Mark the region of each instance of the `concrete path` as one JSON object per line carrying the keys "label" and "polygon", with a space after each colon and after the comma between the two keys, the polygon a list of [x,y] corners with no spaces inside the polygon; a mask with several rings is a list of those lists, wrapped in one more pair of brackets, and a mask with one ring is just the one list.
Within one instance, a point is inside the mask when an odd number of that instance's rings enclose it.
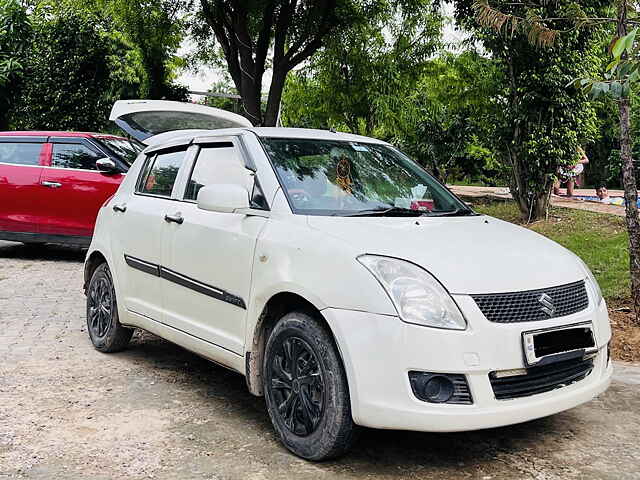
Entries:
{"label": "concrete path", "polygon": [[206,479],[210,480],[425,479],[536,479],[540,480],[597,479],[628,480],[640,478],[640,366],[617,364],[615,379],[609,391],[590,403],[558,415],[510,427],[460,434],[435,434],[366,430],[351,453],[338,461],[312,465],[291,455],[276,441],[262,399],[250,395],[241,376],[218,367],[174,345],[147,334],[137,334],[130,348],[120,354],[104,355],[93,349],[85,331],[85,299],[81,291],[83,251],[50,246],[34,250],[18,244],[0,243],[0,478],[53,479]]}
{"label": "concrete path", "polygon": [[[600,204],[596,202],[586,201],[559,196],[551,196],[551,203],[553,206],[604,213],[620,216],[625,216],[625,211],[624,207],[620,206]],[[458,196],[468,198],[489,198],[510,199],[512,198],[505,187],[490,187],[468,186],[449,185],[448,187]],[[577,189],[574,191],[576,196],[594,196],[595,192],[591,189]],[[610,196],[623,196],[623,191],[619,190],[609,190]]]}

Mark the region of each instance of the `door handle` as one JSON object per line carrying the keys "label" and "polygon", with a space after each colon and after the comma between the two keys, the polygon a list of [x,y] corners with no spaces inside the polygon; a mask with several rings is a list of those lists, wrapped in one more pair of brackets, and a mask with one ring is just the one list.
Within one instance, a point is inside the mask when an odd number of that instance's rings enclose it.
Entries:
{"label": "door handle", "polygon": [[165,214],[164,219],[166,222],[170,223],[174,223],[181,224],[184,222],[184,218],[182,216],[178,211],[176,214],[172,215]]}
{"label": "door handle", "polygon": [[42,184],[40,185],[51,188],[59,188],[63,185],[62,184],[57,182],[44,181],[40,183]]}
{"label": "door handle", "polygon": [[127,208],[126,203],[122,203],[124,204],[114,204],[113,207],[113,211],[118,212],[125,213]]}

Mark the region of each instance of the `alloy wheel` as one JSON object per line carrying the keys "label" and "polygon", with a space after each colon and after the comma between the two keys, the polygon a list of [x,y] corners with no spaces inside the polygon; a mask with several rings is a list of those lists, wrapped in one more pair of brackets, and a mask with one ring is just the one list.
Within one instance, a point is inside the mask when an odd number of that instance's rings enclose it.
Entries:
{"label": "alloy wheel", "polygon": [[89,327],[93,335],[98,338],[104,337],[107,333],[112,322],[112,309],[113,301],[111,285],[106,278],[103,276],[92,284],[88,295],[89,309]]}
{"label": "alloy wheel", "polygon": [[323,416],[325,405],[325,385],[321,366],[315,353],[309,344],[299,337],[289,336],[282,341],[272,359],[270,367],[269,394],[273,402],[277,407],[277,413],[288,430],[296,435],[304,437],[313,433],[317,428]]}

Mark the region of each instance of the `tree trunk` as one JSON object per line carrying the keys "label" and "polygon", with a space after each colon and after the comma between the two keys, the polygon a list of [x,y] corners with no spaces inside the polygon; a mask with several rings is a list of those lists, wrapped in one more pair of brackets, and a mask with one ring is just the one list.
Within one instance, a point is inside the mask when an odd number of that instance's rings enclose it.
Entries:
{"label": "tree trunk", "polygon": [[247,77],[246,73],[243,73],[243,78],[239,87],[237,84],[238,91],[241,97],[243,109],[243,115],[255,126],[262,126],[261,93],[261,81],[259,86],[252,79]]}
{"label": "tree trunk", "polygon": [[[508,157],[512,167],[512,181],[510,187],[511,194],[518,206],[523,220],[528,223],[545,218],[548,210],[551,189],[552,185],[548,178],[543,185],[538,185],[536,191],[531,191],[529,182],[530,172],[527,172],[528,166],[522,156],[520,150],[522,135],[520,122],[516,121],[513,126],[513,131],[511,145],[507,146]],[[518,94],[517,77],[511,57],[508,53],[505,57],[508,67],[508,72],[511,109],[517,113],[521,100]]]}
{"label": "tree trunk", "polygon": [[626,223],[629,240],[630,274],[631,280],[631,293],[636,319],[636,323],[640,323],[640,221],[637,203],[638,197],[634,165],[631,153],[630,124],[630,105],[629,98],[622,98],[619,103],[620,125],[620,144],[622,164],[622,175],[626,208]]}
{"label": "tree trunk", "polygon": [[511,191],[512,195],[518,206],[523,220],[528,223],[540,220],[546,218],[549,206],[551,185],[544,185],[541,190],[529,192],[524,189],[512,186]]}
{"label": "tree trunk", "polygon": [[[622,97],[619,102],[620,132],[620,146],[622,165],[622,176],[625,200],[625,217],[629,240],[629,250],[631,291],[636,323],[640,325],[640,222],[637,201],[638,197],[635,173],[631,151],[630,116],[630,102],[629,97]],[[618,6],[617,19],[617,37],[624,37],[627,33],[627,2],[620,2]],[[623,52],[623,57],[627,56]]]}
{"label": "tree trunk", "polygon": [[276,126],[278,120],[282,95],[288,71],[285,66],[281,67],[275,67],[273,73],[269,93],[267,105],[263,120],[263,126],[270,127]]}

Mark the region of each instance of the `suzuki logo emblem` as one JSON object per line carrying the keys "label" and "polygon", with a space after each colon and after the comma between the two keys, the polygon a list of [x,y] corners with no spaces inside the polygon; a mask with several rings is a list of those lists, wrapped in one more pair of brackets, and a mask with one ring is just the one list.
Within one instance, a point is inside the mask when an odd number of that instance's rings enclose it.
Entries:
{"label": "suzuki logo emblem", "polygon": [[551,297],[545,293],[543,293],[538,300],[538,302],[542,305],[541,310],[549,316],[552,316],[555,312],[556,309]]}

